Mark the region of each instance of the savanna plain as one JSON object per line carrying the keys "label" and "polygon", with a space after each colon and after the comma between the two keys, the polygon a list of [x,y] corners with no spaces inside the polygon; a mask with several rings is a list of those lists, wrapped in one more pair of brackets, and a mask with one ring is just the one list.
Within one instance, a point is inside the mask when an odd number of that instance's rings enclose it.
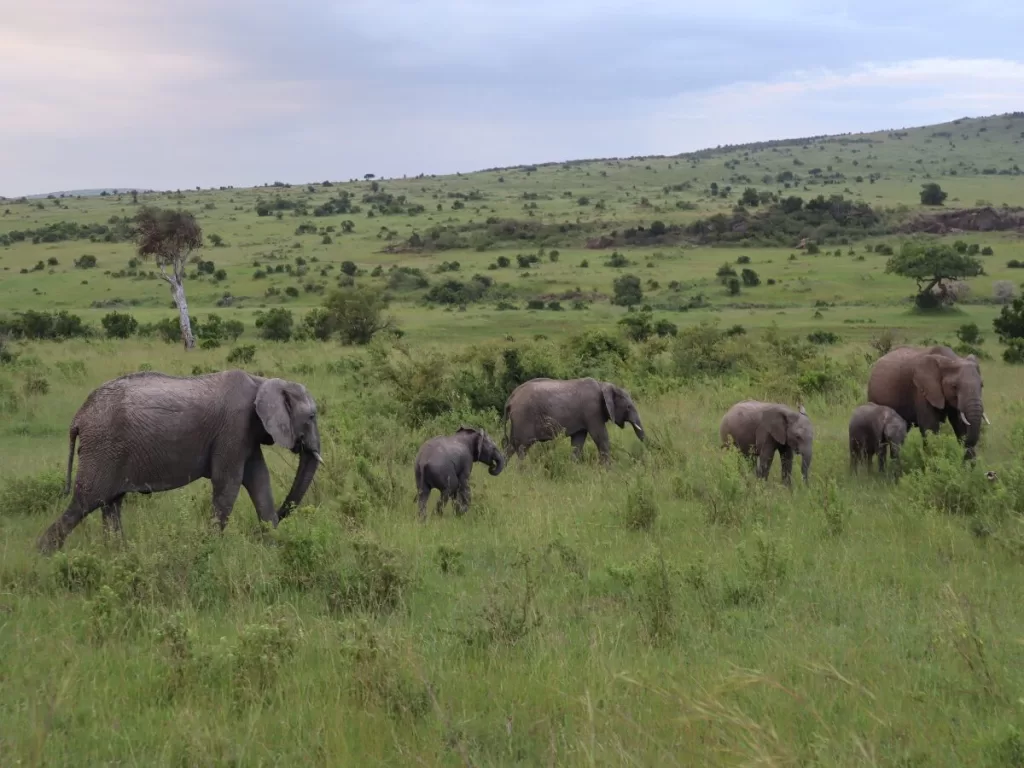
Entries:
{"label": "savanna plain", "polygon": [[[1018,291],[1024,250],[1019,221],[1024,116],[1016,113],[918,128],[720,148],[680,156],[578,161],[434,176],[168,191],[120,190],[0,201],[0,765],[625,765],[1024,766],[1024,392],[1019,365],[1006,361],[992,324]],[[88,517],[52,557],[38,554],[35,540],[68,504],[63,492],[70,420],[93,387],[140,369],[186,376],[233,368],[302,382],[318,402],[324,462],[301,506],[274,529],[261,524],[243,492],[223,534],[211,526],[210,482],[124,500],[124,536],[106,535],[98,512]],[[648,439],[611,427],[612,461],[602,467],[592,441],[576,463],[566,438],[534,447],[495,478],[476,465],[469,512],[417,519],[412,459],[423,440],[472,423],[501,440],[501,407],[514,386],[536,376],[591,376],[625,386],[636,401]],[[886,349],[899,344],[945,344],[980,357],[987,415],[976,464],[966,463],[948,425],[924,444],[915,429],[905,444],[901,477],[848,471],[847,422],[865,398],[869,367]],[[777,460],[766,482],[718,442],[718,420],[732,403],[748,398],[804,405],[816,432],[809,484],[781,485]],[[184,280],[197,344],[184,350],[170,293],[154,262],[137,256],[130,223],[144,205],[190,210],[205,233]],[[972,257],[982,269],[947,277],[952,291],[936,306],[918,306],[916,281],[887,268],[910,242]],[[266,449],[278,503],[289,487],[297,459],[285,450]],[[940,205],[921,203],[923,185],[935,183],[946,194]]]}

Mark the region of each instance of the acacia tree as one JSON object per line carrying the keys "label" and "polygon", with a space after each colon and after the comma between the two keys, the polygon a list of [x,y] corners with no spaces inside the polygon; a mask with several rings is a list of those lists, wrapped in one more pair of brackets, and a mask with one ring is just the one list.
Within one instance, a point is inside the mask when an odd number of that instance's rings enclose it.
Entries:
{"label": "acacia tree", "polygon": [[142,259],[152,257],[160,270],[161,276],[169,284],[174,302],[178,309],[182,340],[186,349],[194,348],[195,342],[190,322],[184,286],[185,270],[190,254],[203,246],[203,237],[201,229],[193,214],[183,210],[162,209],[147,205],[135,216],[137,252]]}
{"label": "acacia tree", "polygon": [[918,294],[914,300],[920,309],[932,309],[944,304],[952,304],[957,296],[948,288],[951,282],[983,274],[983,265],[977,258],[957,252],[952,246],[909,241],[904,243],[898,253],[889,258],[885,268],[886,272],[913,279],[917,282]]}

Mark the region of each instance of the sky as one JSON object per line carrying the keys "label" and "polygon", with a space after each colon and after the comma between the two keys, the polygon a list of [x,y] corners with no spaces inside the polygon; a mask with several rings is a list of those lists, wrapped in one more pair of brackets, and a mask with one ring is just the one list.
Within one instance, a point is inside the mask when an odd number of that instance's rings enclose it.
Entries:
{"label": "sky", "polygon": [[1019,43],[1024,4],[995,0],[963,2],[760,0],[335,0],[144,0],[34,0],[3,3],[0,19],[0,196],[100,187],[167,189],[349,179],[371,173],[381,177],[470,171],[491,167],[585,158],[679,153],[721,144],[920,125],[1024,109],[1024,52]]}

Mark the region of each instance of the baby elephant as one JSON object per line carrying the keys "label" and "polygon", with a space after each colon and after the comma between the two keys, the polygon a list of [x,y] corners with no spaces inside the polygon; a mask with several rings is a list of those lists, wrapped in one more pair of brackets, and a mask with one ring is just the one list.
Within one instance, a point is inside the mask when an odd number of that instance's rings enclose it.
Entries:
{"label": "baby elephant", "polygon": [[724,448],[731,440],[745,456],[758,458],[756,475],[762,479],[768,476],[776,450],[781,455],[782,479],[787,486],[791,484],[791,475],[794,452],[802,456],[802,476],[807,484],[812,456],[813,427],[802,405],[797,411],[785,405],[748,400],[737,403],[726,412],[720,423],[720,439]]}
{"label": "baby elephant", "polygon": [[489,465],[489,475],[498,476],[505,467],[505,457],[484,430],[462,425],[455,434],[435,437],[424,442],[420,448],[415,461],[415,476],[418,493],[419,517],[422,522],[426,517],[426,504],[432,489],[438,489],[441,494],[437,504],[436,513],[440,515],[446,502],[454,498],[457,515],[465,514],[470,502],[470,492],[469,479],[473,463],[478,462]]}
{"label": "baby elephant", "polygon": [[908,426],[904,419],[888,406],[871,403],[856,407],[849,422],[850,469],[855,472],[862,460],[870,466],[873,457],[877,454],[879,471],[884,473],[887,448],[889,455],[898,466],[900,449],[907,436]]}

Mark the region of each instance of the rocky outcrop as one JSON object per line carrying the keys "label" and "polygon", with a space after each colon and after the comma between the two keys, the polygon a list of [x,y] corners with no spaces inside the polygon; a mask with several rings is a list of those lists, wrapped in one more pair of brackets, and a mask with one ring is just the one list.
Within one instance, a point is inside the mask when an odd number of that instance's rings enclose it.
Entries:
{"label": "rocky outcrop", "polygon": [[984,206],[976,208],[948,210],[932,213],[922,213],[908,220],[898,230],[902,232],[921,232],[933,234],[942,234],[955,233],[959,231],[974,232],[1006,231],[1011,230],[1024,231],[1024,209],[1018,208]]}

